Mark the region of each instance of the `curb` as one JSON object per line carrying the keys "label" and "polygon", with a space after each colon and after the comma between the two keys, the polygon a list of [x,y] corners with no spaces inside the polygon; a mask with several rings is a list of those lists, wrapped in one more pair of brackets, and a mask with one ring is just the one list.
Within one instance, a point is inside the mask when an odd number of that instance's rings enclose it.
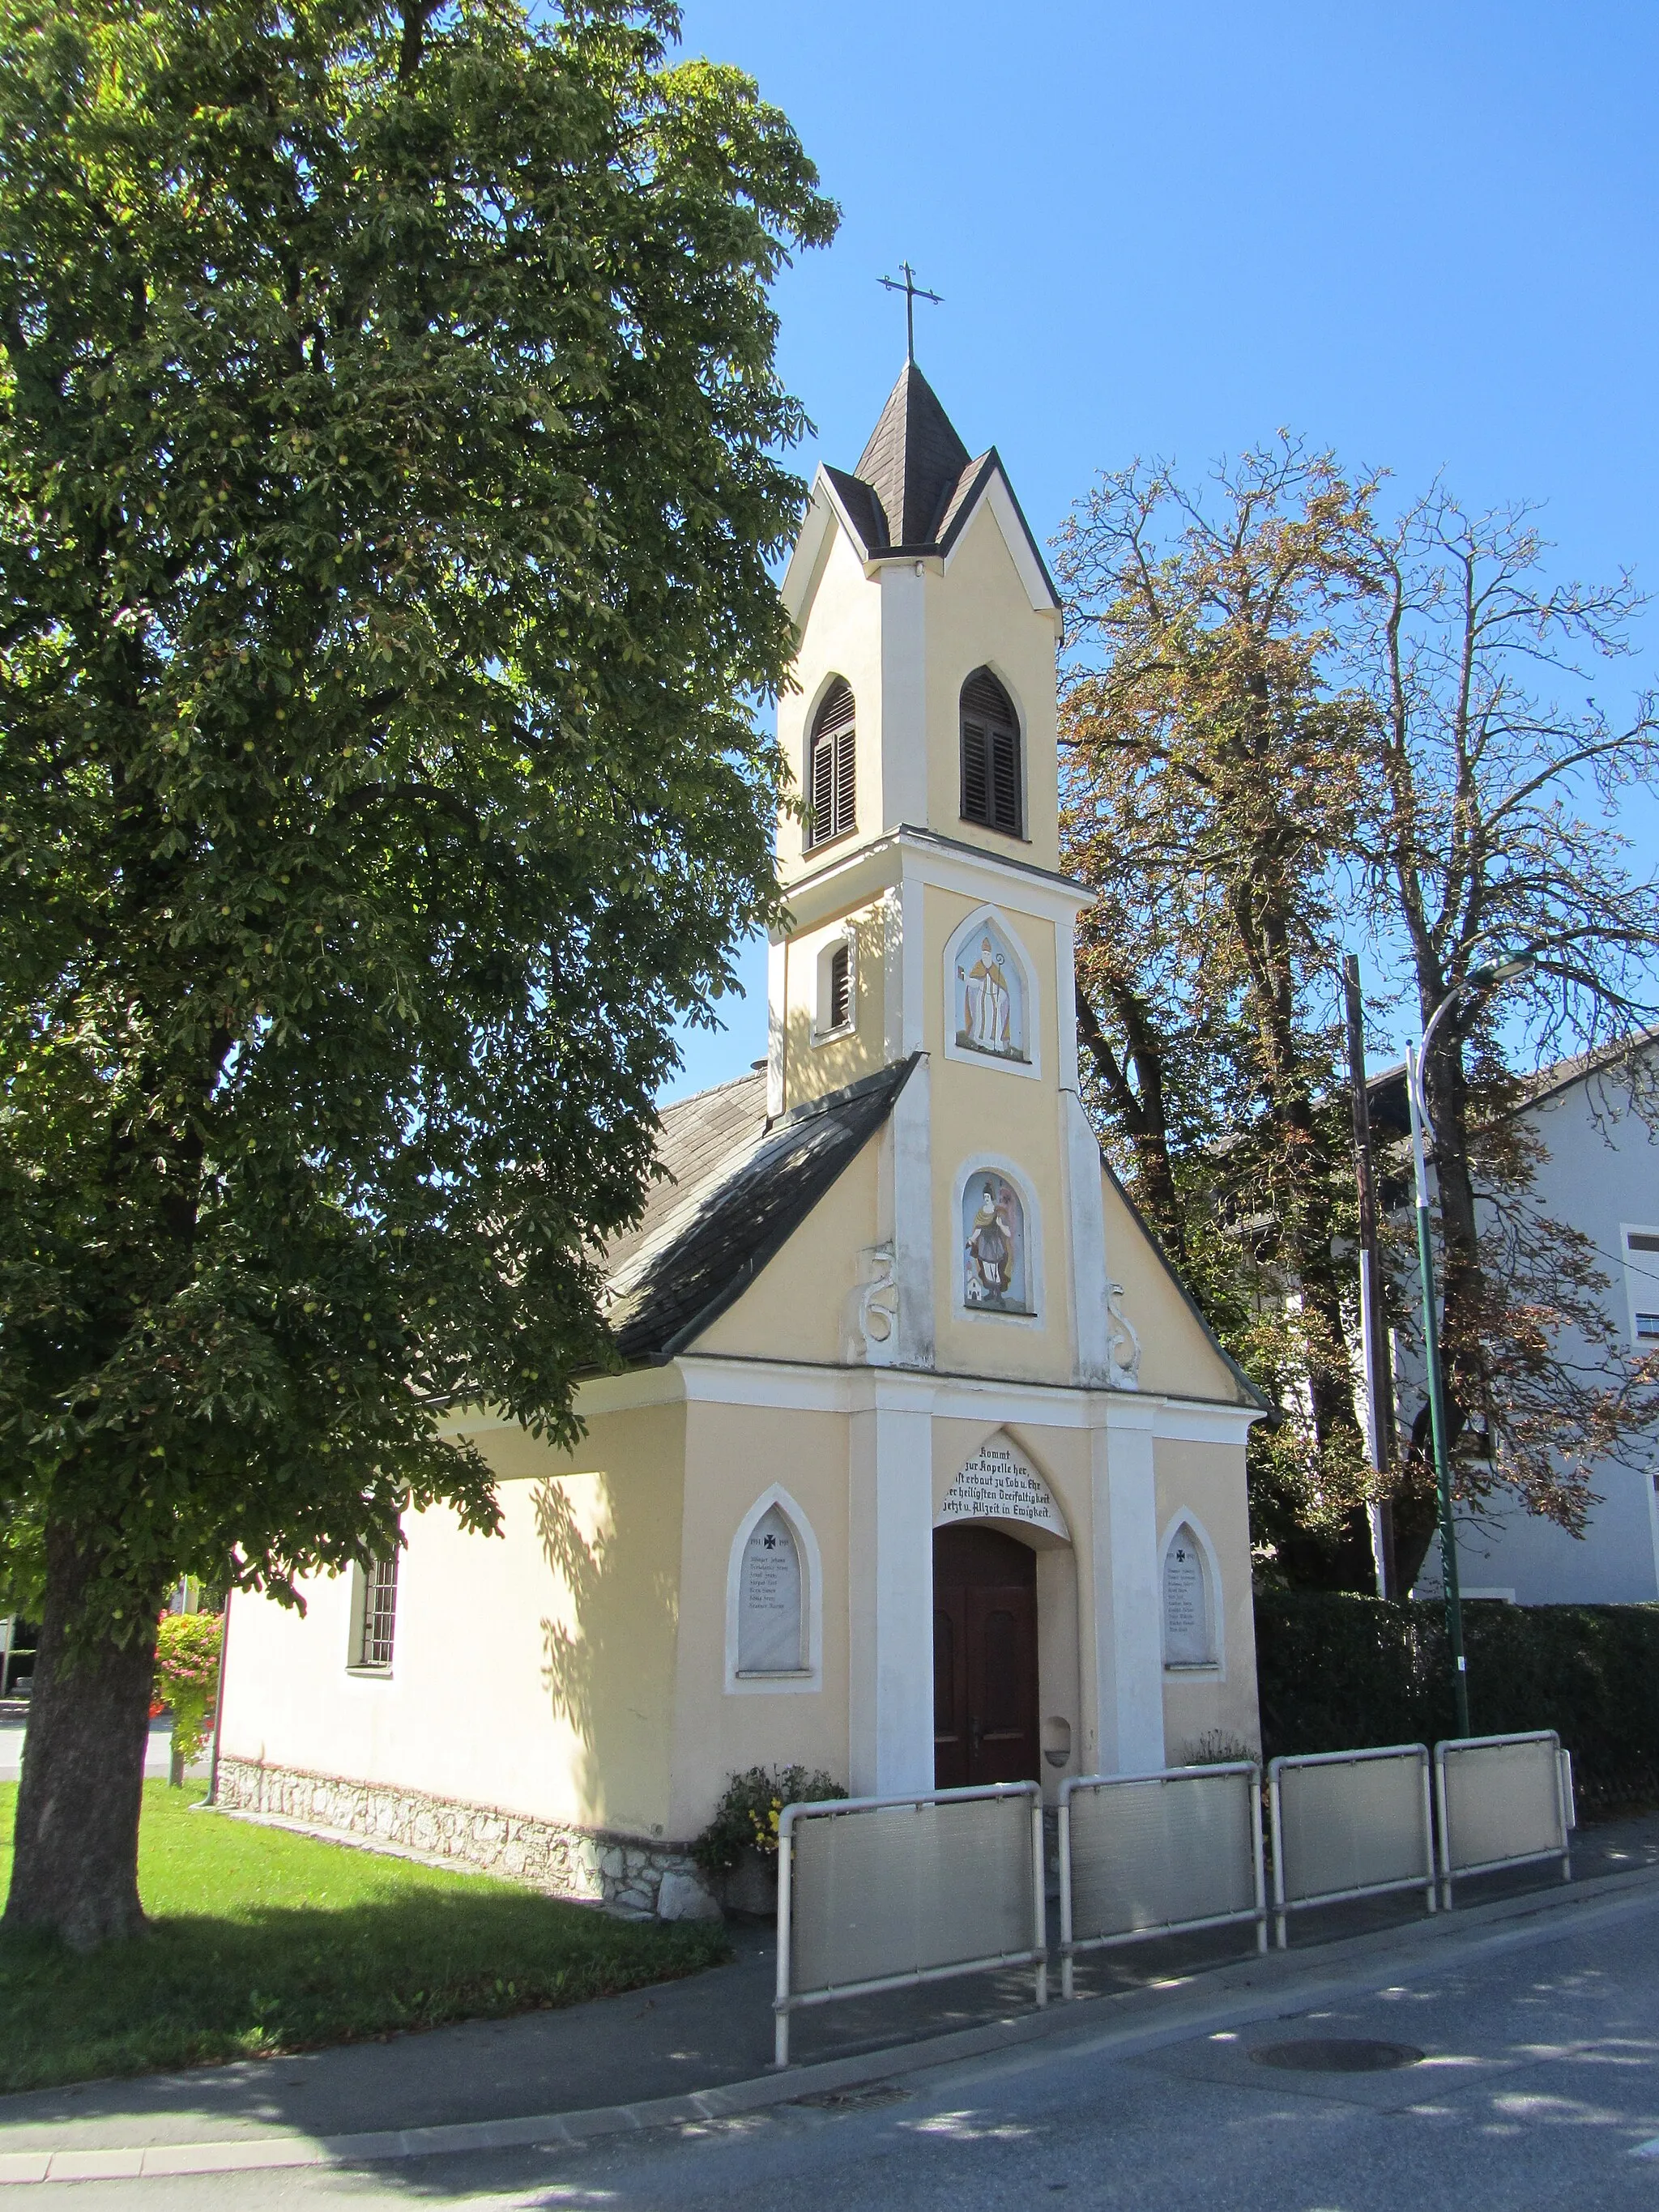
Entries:
{"label": "curb", "polygon": [[[863,2086],[978,2057],[992,2056],[1061,2034],[1083,2037],[1085,2049],[1131,2054],[1186,2038],[1217,2019],[1241,2022],[1279,2007],[1288,1983],[1315,1999],[1329,1985],[1349,1986],[1368,1960],[1385,1978],[1427,1947],[1470,1935],[1474,1952],[1498,1951],[1547,1940],[1562,1912],[1588,1909],[1591,1925],[1641,1909],[1659,1890],[1659,1869],[1644,1869],[1441,1914],[1321,1945],[1261,1954],[1170,1981],[1018,2014],[994,2023],[702,2091],[568,2112],[327,2136],[287,2134],[139,2147],[68,2146],[0,2153],[0,2186],[358,2166],[448,2154],[580,2145],[609,2136],[713,2122],[799,2100],[811,2094]],[[1156,2021],[1123,2019],[1125,2006],[1160,2015]]]}

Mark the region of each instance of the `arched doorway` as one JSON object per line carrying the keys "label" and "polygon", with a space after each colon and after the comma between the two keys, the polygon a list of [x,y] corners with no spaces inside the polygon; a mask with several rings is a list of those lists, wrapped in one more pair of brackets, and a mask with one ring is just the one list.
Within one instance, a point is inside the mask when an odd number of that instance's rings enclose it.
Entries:
{"label": "arched doorway", "polygon": [[1032,1548],[993,1528],[958,1522],[936,1528],[933,1538],[935,1788],[951,1788],[1040,1778],[1036,1559]]}

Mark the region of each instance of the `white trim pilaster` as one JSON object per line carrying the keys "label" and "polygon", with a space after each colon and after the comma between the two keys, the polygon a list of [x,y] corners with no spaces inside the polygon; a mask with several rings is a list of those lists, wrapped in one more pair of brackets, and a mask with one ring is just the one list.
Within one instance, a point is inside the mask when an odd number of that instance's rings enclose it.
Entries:
{"label": "white trim pilaster", "polygon": [[890,1212],[894,1281],[898,1293],[896,1364],[915,1369],[932,1369],[935,1357],[931,1093],[930,1065],[924,1055],[906,1080],[888,1117],[891,1140],[883,1157],[891,1176]]}
{"label": "white trim pilaster", "polygon": [[783,1113],[785,1096],[785,1060],[787,1017],[787,990],[789,943],[787,938],[772,939],[768,946],[768,1006],[767,1114],[773,1119]]}
{"label": "white trim pilaster", "polygon": [[890,1392],[878,1381],[872,1405],[852,1414],[849,1439],[849,1780],[854,1796],[900,1794],[933,1787],[932,1411],[913,1391]]}
{"label": "white trim pilaster", "polygon": [[1164,1764],[1164,1751],[1153,1413],[1152,1406],[1114,1398],[1106,1401],[1104,1425],[1091,1431],[1091,1464],[1095,1668],[1099,1771],[1109,1773],[1156,1771]]}
{"label": "white trim pilaster", "polygon": [[1075,1380],[1087,1388],[1105,1387],[1111,1379],[1110,1342],[1108,1307],[1108,1273],[1099,1145],[1076,1091],[1062,1088],[1059,1094],[1060,1156],[1066,1189],[1066,1212],[1074,1332]]}
{"label": "white trim pilaster", "polygon": [[879,571],[881,635],[880,763],[881,771],[881,829],[890,832],[902,823],[927,820],[926,618],[927,580],[919,562],[884,565]]}

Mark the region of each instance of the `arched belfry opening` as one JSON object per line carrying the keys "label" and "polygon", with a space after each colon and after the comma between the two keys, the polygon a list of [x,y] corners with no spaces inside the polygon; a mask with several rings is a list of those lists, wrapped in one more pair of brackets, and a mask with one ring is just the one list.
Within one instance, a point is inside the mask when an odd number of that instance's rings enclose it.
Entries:
{"label": "arched belfry opening", "polygon": [[837,676],[829,686],[814,719],[809,751],[807,785],[810,800],[809,846],[815,848],[854,830],[856,816],[856,715],[854,693],[845,679]]}
{"label": "arched belfry opening", "polygon": [[962,818],[1018,837],[1024,837],[1024,768],[1018,717],[1005,688],[988,667],[975,669],[963,684],[960,696],[960,812]]}

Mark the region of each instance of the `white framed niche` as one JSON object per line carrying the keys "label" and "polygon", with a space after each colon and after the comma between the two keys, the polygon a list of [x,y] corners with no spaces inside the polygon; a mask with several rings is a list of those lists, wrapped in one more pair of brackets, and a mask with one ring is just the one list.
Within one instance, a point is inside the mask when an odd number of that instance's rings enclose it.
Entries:
{"label": "white framed niche", "polygon": [[1017,929],[1001,908],[988,904],[976,908],[951,933],[944,956],[944,1053],[950,1060],[1040,1079],[1042,1001],[1037,969]]}
{"label": "white framed niche", "polygon": [[798,1503],[780,1485],[773,1484],[755,1500],[739,1524],[729,1553],[726,1607],[725,1691],[729,1695],[814,1693],[822,1689],[822,1571],[820,1551],[810,1522]]}
{"label": "white framed niche", "polygon": [[[952,1308],[957,1319],[994,1320],[1005,1325],[1031,1329],[1045,1326],[1042,1223],[1035,1190],[1026,1175],[1005,1156],[986,1152],[973,1155],[959,1167],[952,1183],[950,1220],[952,1231]],[[1015,1276],[1007,1301],[969,1294],[981,1286],[971,1279],[978,1273],[971,1252],[975,1228],[987,1216],[1000,1217],[1005,1231],[1013,1225],[1004,1212],[1004,1194],[1013,1200],[1018,1219],[1012,1258]]]}
{"label": "white framed niche", "polygon": [[1159,1615],[1163,1668],[1167,1678],[1225,1680],[1224,1614],[1219,1563],[1212,1540],[1195,1514],[1182,1508],[1168,1522],[1159,1544]]}

